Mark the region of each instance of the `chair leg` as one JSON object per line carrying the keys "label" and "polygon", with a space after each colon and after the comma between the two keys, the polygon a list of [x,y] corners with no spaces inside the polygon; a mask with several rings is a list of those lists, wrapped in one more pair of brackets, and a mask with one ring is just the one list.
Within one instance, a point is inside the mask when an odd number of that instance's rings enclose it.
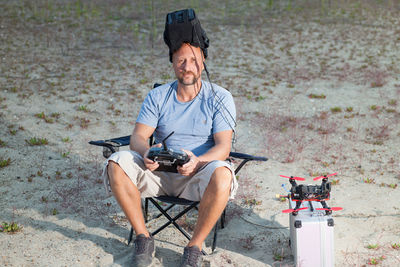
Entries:
{"label": "chair leg", "polygon": [[145,211],[144,218],[145,216],[144,220],[145,218],[145,223],[149,222],[148,221],[148,198],[145,198]]}
{"label": "chair leg", "polygon": [[134,230],[132,226],[130,232],[128,239],[128,246],[130,244],[133,238],[133,232]]}
{"label": "chair leg", "polygon": [[225,208],[222,214],[220,220],[221,224],[221,228],[222,230],[225,226],[225,222],[226,210]]}
{"label": "chair leg", "polygon": [[218,223],[219,222],[217,222],[214,227],[214,235],[212,245],[212,253],[213,253],[216,247],[217,239]]}
{"label": "chair leg", "polygon": [[[218,224],[218,220],[214,228],[214,234],[212,246],[212,251],[213,253],[216,247],[217,239]],[[223,213],[221,215],[220,220],[221,228],[222,230],[225,226],[225,221],[226,209],[224,209]]]}

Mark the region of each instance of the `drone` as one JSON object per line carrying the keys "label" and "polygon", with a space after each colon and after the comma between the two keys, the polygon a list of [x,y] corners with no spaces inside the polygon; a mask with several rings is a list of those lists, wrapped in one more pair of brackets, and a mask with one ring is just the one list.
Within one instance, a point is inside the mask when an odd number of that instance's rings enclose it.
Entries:
{"label": "drone", "polygon": [[327,178],[338,174],[337,173],[330,174],[313,178],[314,182],[315,181],[322,179],[322,183],[319,185],[311,185],[297,184],[296,181],[305,181],[305,178],[299,177],[281,175],[279,177],[288,178],[291,185],[292,186],[289,195],[276,195],[280,198],[288,198],[297,203],[294,209],[288,209],[281,211],[284,213],[292,213],[295,217],[298,213],[298,211],[308,209],[308,207],[299,208],[303,201],[309,201],[310,205],[311,212],[313,212],[314,208],[311,201],[316,201],[321,203],[322,208],[315,208],[315,210],[321,210],[325,211],[326,215],[332,214],[332,211],[338,211],[343,209],[340,207],[329,207],[325,202],[330,199],[331,183],[330,181],[329,183]]}

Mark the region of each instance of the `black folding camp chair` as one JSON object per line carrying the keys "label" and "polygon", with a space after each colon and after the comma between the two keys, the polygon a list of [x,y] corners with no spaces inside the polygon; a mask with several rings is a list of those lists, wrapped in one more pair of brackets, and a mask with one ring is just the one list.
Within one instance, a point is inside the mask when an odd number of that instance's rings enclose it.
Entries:
{"label": "black folding camp chair", "polygon": [[[158,197],[150,197],[145,199],[144,211],[145,221],[147,224],[148,220],[148,206],[149,200],[161,213],[154,218],[158,218],[164,215],[169,221],[150,234],[154,236],[168,226],[172,224],[190,241],[191,237],[176,221],[193,209],[197,209],[199,201],[193,201],[177,197],[169,196],[160,196]],[[130,135],[116,138],[106,140],[90,141],[89,144],[103,147],[103,155],[106,159],[113,153],[119,150],[119,147],[130,145]],[[232,159],[241,160],[241,161],[234,171],[236,175],[246,163],[250,161],[267,161],[267,158],[254,156],[242,153],[230,152],[229,158],[228,160]],[[176,205],[181,205],[186,207],[183,210],[173,217],[167,212]],[[214,251],[216,246],[217,237],[218,223],[216,223],[214,230],[214,234],[212,246],[212,251]],[[220,218],[220,224],[221,228],[224,228],[225,220],[225,209]],[[133,235],[133,229],[132,226],[128,240],[128,244],[132,241]],[[167,208],[163,208],[157,201],[170,204]],[[157,87],[162,84],[155,83],[153,88]],[[149,141],[150,146],[153,142],[152,136]],[[203,254],[206,254],[203,249]]]}
{"label": "black folding camp chair", "polygon": [[[149,197],[145,199],[144,211],[145,221],[147,224],[148,220],[148,205],[149,201],[162,213],[154,218],[158,218],[163,215],[169,220],[156,230],[150,234],[154,236],[168,226],[172,224],[190,241],[191,237],[176,221],[195,207],[196,209],[200,201],[193,201],[177,197],[167,196],[160,196],[158,197]],[[103,156],[107,158],[113,153],[119,150],[119,147],[130,145],[130,135],[116,138],[106,140],[90,141],[89,144],[103,147]],[[229,158],[241,161],[234,171],[236,175],[246,163],[250,161],[267,161],[267,158],[263,157],[254,156],[242,153],[234,152],[230,152]],[[183,210],[173,217],[167,212],[176,205],[181,205],[186,207]],[[216,246],[217,238],[218,222],[214,228],[214,234],[212,246],[212,251],[214,251]],[[225,209],[219,220],[221,229],[224,228],[225,222]],[[128,240],[128,244],[132,241],[133,233],[133,228],[131,228],[130,234]],[[157,202],[161,202],[170,204],[168,207],[164,208]],[[207,254],[204,251],[203,249],[203,254]]]}

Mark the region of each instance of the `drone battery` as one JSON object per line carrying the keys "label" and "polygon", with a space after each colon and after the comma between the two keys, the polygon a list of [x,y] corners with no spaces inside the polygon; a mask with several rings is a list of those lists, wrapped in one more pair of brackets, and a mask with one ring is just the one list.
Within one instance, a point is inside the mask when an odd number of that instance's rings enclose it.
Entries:
{"label": "drone battery", "polygon": [[[291,213],[289,214],[290,220],[290,243],[296,267],[306,266],[307,267],[334,267],[334,221],[330,215],[326,215],[325,211],[316,210],[316,208],[322,208],[321,202],[316,201],[304,201],[301,206],[301,208],[306,207],[309,209],[299,210],[296,216]],[[289,204],[291,209],[295,209],[296,203],[290,199]]]}

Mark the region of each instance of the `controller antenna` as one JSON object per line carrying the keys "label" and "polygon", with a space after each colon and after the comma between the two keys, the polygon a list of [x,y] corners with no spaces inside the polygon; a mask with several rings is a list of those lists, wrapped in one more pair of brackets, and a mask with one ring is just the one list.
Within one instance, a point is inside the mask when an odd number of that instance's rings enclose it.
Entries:
{"label": "controller antenna", "polygon": [[166,140],[172,135],[174,134],[174,131],[172,131],[169,135],[162,140],[163,148],[164,151],[167,151],[168,149],[166,144]]}

